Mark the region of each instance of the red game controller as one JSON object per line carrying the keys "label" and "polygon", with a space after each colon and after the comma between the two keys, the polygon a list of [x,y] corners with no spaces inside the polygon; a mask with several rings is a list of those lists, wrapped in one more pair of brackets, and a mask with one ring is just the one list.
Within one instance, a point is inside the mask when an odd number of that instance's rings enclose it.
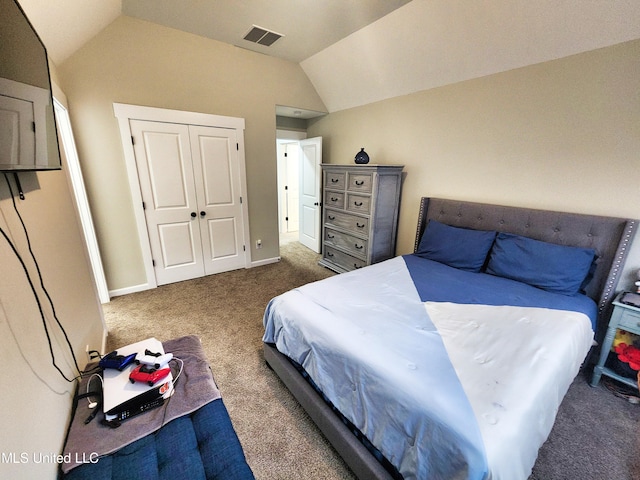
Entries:
{"label": "red game controller", "polygon": [[138,382],[146,382],[149,386],[153,386],[157,382],[162,379],[168,376],[172,369],[168,368],[156,369],[152,367],[145,365],[140,365],[134,369],[129,376],[129,380],[133,383]]}

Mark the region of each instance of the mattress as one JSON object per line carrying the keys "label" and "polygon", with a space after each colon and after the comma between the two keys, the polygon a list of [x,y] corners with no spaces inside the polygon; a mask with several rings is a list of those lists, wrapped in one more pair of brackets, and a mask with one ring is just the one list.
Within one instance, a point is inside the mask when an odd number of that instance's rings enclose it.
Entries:
{"label": "mattress", "polygon": [[528,477],[540,447],[551,430],[557,408],[592,344],[596,306],[584,295],[572,297],[544,292],[531,286],[482,273],[465,272],[415,256],[397,258],[295,289],[271,300],[265,312],[263,341],[275,344],[278,350],[302,366],[326,397],[406,479],[421,478],[515,479]]}

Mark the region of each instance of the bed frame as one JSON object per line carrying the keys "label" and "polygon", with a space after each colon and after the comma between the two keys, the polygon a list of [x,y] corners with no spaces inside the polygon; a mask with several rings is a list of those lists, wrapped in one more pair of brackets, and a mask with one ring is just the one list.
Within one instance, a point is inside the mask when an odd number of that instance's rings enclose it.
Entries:
{"label": "bed frame", "polygon": [[[517,234],[556,244],[593,248],[597,255],[596,270],[586,292],[598,305],[598,319],[596,339],[599,343],[605,332],[612,301],[638,220],[549,211],[422,197],[420,206],[414,250],[416,250],[427,223],[431,219],[453,226],[483,230],[489,230]],[[264,356],[267,363],[276,373],[359,479],[391,480],[391,476],[344,424],[284,355],[277,351],[273,345],[264,344]]]}

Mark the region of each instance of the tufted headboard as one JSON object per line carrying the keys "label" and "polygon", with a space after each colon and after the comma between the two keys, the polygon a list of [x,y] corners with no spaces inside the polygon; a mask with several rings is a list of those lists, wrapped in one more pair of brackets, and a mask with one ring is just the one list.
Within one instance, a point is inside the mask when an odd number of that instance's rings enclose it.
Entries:
{"label": "tufted headboard", "polygon": [[595,339],[600,342],[606,328],[610,305],[614,295],[624,261],[627,255],[634,231],[638,224],[637,220],[513,207],[424,197],[421,200],[414,251],[416,251],[421,237],[426,227],[428,220],[433,219],[448,225],[479,230],[492,230],[520,235],[556,244],[593,248],[597,255],[597,266],[592,280],[587,287],[586,294],[598,303],[598,325]]}

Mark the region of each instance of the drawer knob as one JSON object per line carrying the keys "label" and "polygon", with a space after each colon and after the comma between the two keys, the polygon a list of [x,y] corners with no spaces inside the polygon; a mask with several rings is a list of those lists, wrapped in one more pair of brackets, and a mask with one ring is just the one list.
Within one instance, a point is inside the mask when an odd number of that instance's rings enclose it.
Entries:
{"label": "drawer knob", "polygon": [[331,182],[334,183],[338,183],[339,181],[339,179],[335,178],[331,178]]}
{"label": "drawer knob", "polygon": [[362,186],[364,184],[364,180],[356,180],[355,183],[356,186]]}
{"label": "drawer knob", "polygon": [[329,234],[327,234],[327,236],[330,240],[331,239],[335,238],[335,235]]}
{"label": "drawer knob", "polygon": [[335,220],[335,216],[329,215],[328,214],[328,219],[331,220]]}
{"label": "drawer knob", "polygon": [[358,207],[361,207],[363,204],[363,202],[360,202],[354,201],[354,205]]}
{"label": "drawer knob", "polygon": [[354,244],[355,248],[358,249],[363,249],[363,245]]}
{"label": "drawer knob", "polygon": [[335,197],[331,197],[331,201],[333,202],[337,202],[338,200],[339,199]]}
{"label": "drawer knob", "polygon": [[334,255],[333,253],[329,252],[326,253],[327,257],[333,257]]}
{"label": "drawer knob", "polygon": [[359,228],[364,228],[365,226],[365,224],[361,224],[358,222],[356,222],[356,226]]}

